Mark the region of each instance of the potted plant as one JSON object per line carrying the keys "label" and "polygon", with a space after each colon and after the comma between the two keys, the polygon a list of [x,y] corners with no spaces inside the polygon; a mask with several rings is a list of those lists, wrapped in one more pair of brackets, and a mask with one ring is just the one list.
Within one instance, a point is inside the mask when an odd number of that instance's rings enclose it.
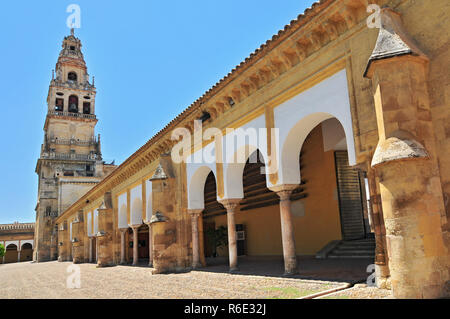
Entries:
{"label": "potted plant", "polygon": [[217,257],[217,249],[221,247],[226,247],[228,244],[228,238],[227,227],[223,226],[219,226],[218,228],[214,229],[209,229],[206,231],[206,235],[208,239],[208,241],[212,243],[213,251],[213,257]]}

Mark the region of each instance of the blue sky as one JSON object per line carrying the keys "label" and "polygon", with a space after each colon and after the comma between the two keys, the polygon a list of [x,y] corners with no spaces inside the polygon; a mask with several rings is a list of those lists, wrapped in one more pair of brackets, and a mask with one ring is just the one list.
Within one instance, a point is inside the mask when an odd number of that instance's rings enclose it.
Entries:
{"label": "blue sky", "polygon": [[0,60],[1,74],[0,78],[2,121],[0,127],[2,139],[0,165],[3,172],[0,184],[0,223],[35,221],[35,208],[37,197],[37,178],[35,168],[43,138],[43,126],[46,113],[46,100],[51,73],[55,66],[64,36],[68,34],[66,9],[69,4],[78,4],[81,8],[81,28],[74,32],[81,40],[89,74],[94,75],[97,89],[96,110],[98,120],[97,131],[102,137],[102,151],[105,161],[114,160],[120,164],[150,138],[256,49],[312,4],[313,0],[232,0],[156,1],[142,0],[120,1],[18,1],[2,2],[0,13]]}

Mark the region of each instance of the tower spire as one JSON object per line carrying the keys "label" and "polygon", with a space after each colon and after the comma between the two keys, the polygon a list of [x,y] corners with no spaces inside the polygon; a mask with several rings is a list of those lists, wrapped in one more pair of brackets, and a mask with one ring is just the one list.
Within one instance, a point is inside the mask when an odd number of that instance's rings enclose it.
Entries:
{"label": "tower spire", "polygon": [[70,30],[72,36],[74,36],[74,28],[71,28],[71,32]]}

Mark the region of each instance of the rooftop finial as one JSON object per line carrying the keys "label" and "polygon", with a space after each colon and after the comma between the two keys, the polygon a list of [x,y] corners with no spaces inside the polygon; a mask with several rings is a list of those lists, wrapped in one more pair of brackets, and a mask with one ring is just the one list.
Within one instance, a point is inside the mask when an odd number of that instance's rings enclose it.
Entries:
{"label": "rooftop finial", "polygon": [[74,28],[71,28],[71,35],[74,36]]}

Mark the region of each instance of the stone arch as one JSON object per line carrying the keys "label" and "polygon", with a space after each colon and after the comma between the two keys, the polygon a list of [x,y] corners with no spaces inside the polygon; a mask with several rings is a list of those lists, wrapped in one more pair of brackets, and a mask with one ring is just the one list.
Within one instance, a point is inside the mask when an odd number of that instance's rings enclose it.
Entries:
{"label": "stone arch", "polygon": [[18,243],[6,243],[5,246],[5,250],[6,248],[4,259],[6,264],[7,263],[13,263],[18,261]]}
{"label": "stone arch", "polygon": [[[224,168],[224,192],[225,194],[224,199],[236,199],[243,198],[244,194],[243,189],[243,174],[245,166],[247,161],[250,160],[250,162],[256,162],[256,156],[255,159],[250,158],[259,153],[260,155],[260,160],[265,163],[267,163],[267,158],[264,151],[257,147],[256,146],[247,144],[242,146],[232,155],[234,162],[226,164]],[[267,175],[266,178],[267,181]]]}
{"label": "stone arch", "polygon": [[142,224],[143,217],[142,214],[143,209],[142,204],[142,199],[138,197],[135,197],[132,202],[131,204],[130,211],[130,224],[133,225],[138,225]]}
{"label": "stone arch", "polygon": [[129,224],[132,225],[141,225],[143,221],[143,211],[142,188],[142,184],[139,184],[130,190],[130,219]]}
{"label": "stone arch", "polygon": [[153,204],[152,197],[152,182],[148,180],[146,182],[146,195],[145,193],[146,199],[146,222],[151,220],[151,219],[153,212],[153,207],[152,202]]}
{"label": "stone arch", "polygon": [[32,249],[32,244],[30,243],[23,243],[21,247],[21,250],[28,249]]}
{"label": "stone arch", "polygon": [[118,228],[128,228],[127,213],[127,208],[126,204],[123,203],[120,207],[119,209],[118,218]]}
{"label": "stone arch", "polygon": [[294,127],[292,127],[282,145],[281,146],[281,151],[279,171],[279,177],[282,181],[283,184],[299,184],[301,179],[300,170],[298,163],[299,155],[305,140],[311,131],[319,124],[328,119],[334,117],[330,114],[326,113],[313,113],[299,120]]}
{"label": "stone arch", "polygon": [[94,222],[94,227],[93,232],[95,236],[98,232],[99,231],[98,226],[98,211],[99,210],[95,209],[93,214]]}
{"label": "stone arch", "polygon": [[318,84],[283,103],[274,109],[275,128],[279,129],[279,138],[277,142],[278,180],[276,185],[287,184],[298,184],[300,181],[300,173],[298,165],[298,156],[304,141],[310,132],[319,124],[328,119],[336,118],[344,128],[350,165],[356,165],[356,156],[354,146],[352,118],[351,116],[346,71],[341,70]]}
{"label": "stone arch", "polygon": [[210,167],[205,165],[197,168],[188,180],[188,209],[204,209],[204,189],[207,177],[212,171],[217,181],[216,172]]}
{"label": "stone arch", "polygon": [[21,262],[26,261],[31,261],[32,259],[33,247],[31,243],[29,242],[21,242],[21,249],[20,260]]}
{"label": "stone arch", "polygon": [[14,243],[9,243],[11,244],[6,244],[8,245],[4,248],[7,250],[16,250],[16,251],[18,250],[18,246]]}
{"label": "stone arch", "polygon": [[34,247],[34,241],[32,240],[21,240],[21,244],[22,248],[25,244],[27,244],[31,245],[32,250]]}

